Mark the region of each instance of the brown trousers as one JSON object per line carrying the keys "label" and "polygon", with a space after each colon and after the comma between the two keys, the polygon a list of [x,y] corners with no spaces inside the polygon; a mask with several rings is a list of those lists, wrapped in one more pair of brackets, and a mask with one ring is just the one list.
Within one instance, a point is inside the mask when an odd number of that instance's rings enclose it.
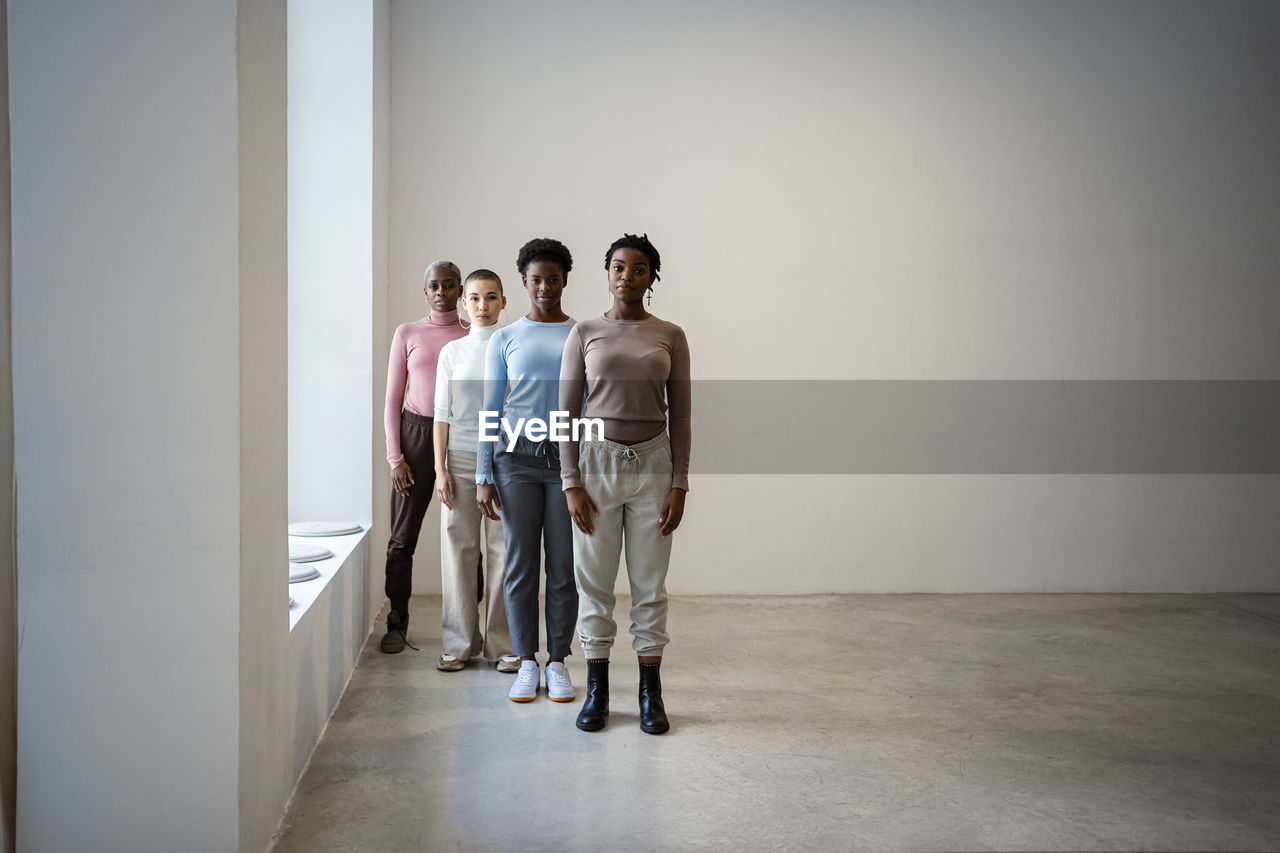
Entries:
{"label": "brown trousers", "polygon": [[392,489],[391,500],[390,536],[387,551],[385,570],[385,591],[392,609],[407,617],[412,581],[412,562],[424,518],[434,491],[433,418],[406,411],[402,411],[400,426],[401,451],[411,470],[414,482],[410,487],[408,496],[402,496]]}

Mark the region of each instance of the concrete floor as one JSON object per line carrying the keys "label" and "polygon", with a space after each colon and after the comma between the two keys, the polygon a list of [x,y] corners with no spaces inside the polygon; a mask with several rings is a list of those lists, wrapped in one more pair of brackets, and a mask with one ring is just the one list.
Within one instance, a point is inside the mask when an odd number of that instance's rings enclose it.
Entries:
{"label": "concrete floor", "polygon": [[738,850],[839,851],[1046,850],[1280,850],[1280,595],[913,595],[761,598],[703,597],[673,600],[670,624],[674,639],[662,671],[672,731],[663,737],[640,733],[635,705],[636,673],[628,642],[614,662],[612,711],[607,729],[590,735],[574,728],[586,674],[581,656],[569,660],[578,702],[515,704],[505,698],[512,677],[475,664],[460,673],[437,672],[439,597],[414,599],[412,640],[422,649],[388,657],[377,652],[375,633],[283,819],[275,852],[489,850],[577,851]]}

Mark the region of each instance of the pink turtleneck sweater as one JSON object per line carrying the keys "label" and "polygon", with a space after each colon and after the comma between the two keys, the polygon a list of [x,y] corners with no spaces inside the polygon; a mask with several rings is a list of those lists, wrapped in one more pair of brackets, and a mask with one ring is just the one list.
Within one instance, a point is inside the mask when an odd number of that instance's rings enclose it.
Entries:
{"label": "pink turtleneck sweater", "polygon": [[431,418],[434,412],[434,387],[440,350],[448,343],[466,336],[467,330],[460,325],[458,314],[455,310],[448,312],[433,312],[424,320],[400,325],[394,334],[389,357],[384,425],[385,425],[388,463],[393,467],[403,461],[400,443],[400,412],[404,410]]}

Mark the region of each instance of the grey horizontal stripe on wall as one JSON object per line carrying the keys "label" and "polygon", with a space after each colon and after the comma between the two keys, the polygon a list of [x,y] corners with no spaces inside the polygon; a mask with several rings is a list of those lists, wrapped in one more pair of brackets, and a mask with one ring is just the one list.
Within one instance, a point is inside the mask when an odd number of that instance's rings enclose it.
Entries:
{"label": "grey horizontal stripe on wall", "polygon": [[705,474],[1118,474],[1263,475],[1280,473],[1280,381],[1007,381],[709,380],[693,382],[693,447],[691,472]]}

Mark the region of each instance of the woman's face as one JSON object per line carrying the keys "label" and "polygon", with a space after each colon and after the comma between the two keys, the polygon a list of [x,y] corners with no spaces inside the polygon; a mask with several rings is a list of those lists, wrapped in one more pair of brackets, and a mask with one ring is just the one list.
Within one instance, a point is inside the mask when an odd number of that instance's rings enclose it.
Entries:
{"label": "woman's face", "polygon": [[452,271],[444,267],[434,267],[429,271],[424,288],[424,292],[428,306],[434,311],[447,312],[455,309],[461,293],[458,279]]}
{"label": "woman's face", "polygon": [[538,260],[528,264],[521,278],[529,295],[532,305],[545,311],[555,311],[559,306],[563,289],[568,280],[559,262],[550,260]]}
{"label": "woman's face", "polygon": [[647,256],[640,250],[632,248],[619,248],[611,254],[608,267],[608,276],[610,292],[618,300],[625,303],[640,302],[652,282],[652,274]]}
{"label": "woman's face", "polygon": [[498,320],[500,311],[505,307],[506,301],[497,282],[491,279],[477,279],[468,282],[465,288],[464,307],[472,323],[477,326],[486,327],[495,324]]}

